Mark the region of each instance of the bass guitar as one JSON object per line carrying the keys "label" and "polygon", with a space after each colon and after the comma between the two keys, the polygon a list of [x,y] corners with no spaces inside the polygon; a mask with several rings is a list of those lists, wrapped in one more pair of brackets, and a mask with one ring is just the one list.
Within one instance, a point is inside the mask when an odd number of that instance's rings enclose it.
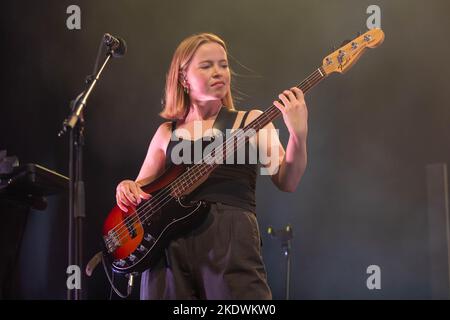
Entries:
{"label": "bass guitar", "polygon": [[[143,191],[152,195],[151,199],[142,201],[138,206],[128,207],[128,212],[124,212],[117,205],[112,209],[105,220],[103,228],[103,238],[105,246],[104,255],[114,271],[120,273],[129,273],[142,271],[149,267],[167,245],[170,240],[178,234],[193,227],[203,219],[208,212],[210,206],[204,201],[189,201],[189,194],[202,183],[206,180],[210,173],[219,165],[220,161],[211,161],[212,158],[217,159],[217,155],[225,157],[225,151],[235,151],[251,137],[250,131],[255,134],[282,113],[273,105],[254,120],[215,148],[200,161],[188,167],[182,164],[169,167],[164,173],[150,183],[142,187]],[[385,33],[380,29],[372,29],[346,43],[340,48],[324,58],[321,66],[313,72],[297,86],[305,93],[332,73],[344,73],[360,58],[367,48],[375,48],[383,42]]]}

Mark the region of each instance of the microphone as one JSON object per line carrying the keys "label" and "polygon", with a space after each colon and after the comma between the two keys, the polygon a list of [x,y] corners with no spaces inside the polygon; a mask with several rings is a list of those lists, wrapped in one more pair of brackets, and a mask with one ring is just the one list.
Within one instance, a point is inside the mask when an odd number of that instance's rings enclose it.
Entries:
{"label": "microphone", "polygon": [[125,41],[121,38],[119,37],[115,37],[108,33],[105,33],[103,37],[103,42],[109,47],[112,52],[112,56],[118,58],[116,57],[121,57],[125,55],[127,48]]}

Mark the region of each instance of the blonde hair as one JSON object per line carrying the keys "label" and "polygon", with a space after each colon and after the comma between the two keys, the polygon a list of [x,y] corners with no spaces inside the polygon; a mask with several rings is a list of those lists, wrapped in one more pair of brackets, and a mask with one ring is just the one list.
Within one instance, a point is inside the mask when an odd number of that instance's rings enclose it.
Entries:
{"label": "blonde hair", "polygon": [[[227,49],[224,41],[216,35],[209,33],[202,33],[193,35],[183,40],[179,45],[174,53],[170,67],[166,76],[165,96],[164,99],[165,101],[163,110],[160,114],[160,116],[166,119],[173,120],[183,119],[189,111],[190,101],[189,95],[184,92],[184,88],[181,83],[179,75],[187,69],[192,58],[196,51],[203,43],[214,42],[222,46],[227,54],[228,55]],[[222,104],[229,109],[234,110],[234,105],[232,96],[229,90],[223,99],[222,97]]]}

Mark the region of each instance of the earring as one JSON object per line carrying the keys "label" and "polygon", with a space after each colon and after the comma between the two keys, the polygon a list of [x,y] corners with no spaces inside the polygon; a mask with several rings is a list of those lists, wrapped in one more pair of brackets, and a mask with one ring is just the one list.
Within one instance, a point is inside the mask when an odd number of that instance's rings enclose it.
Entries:
{"label": "earring", "polygon": [[189,87],[185,78],[183,83],[184,91],[186,94],[189,94]]}

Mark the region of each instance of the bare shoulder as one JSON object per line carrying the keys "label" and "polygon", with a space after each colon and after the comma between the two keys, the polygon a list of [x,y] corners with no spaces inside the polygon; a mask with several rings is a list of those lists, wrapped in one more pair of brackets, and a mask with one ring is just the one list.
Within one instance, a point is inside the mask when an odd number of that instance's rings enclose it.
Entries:
{"label": "bare shoulder", "polygon": [[158,128],[152,138],[144,161],[141,167],[140,171],[136,180],[143,186],[151,181],[161,173],[163,172],[165,165],[165,155],[168,143],[170,139],[171,131],[171,122],[163,122]]}
{"label": "bare shoulder", "polygon": [[162,136],[170,135],[172,130],[172,123],[171,121],[168,121],[161,123],[156,132],[155,135],[164,135]]}
{"label": "bare shoulder", "polygon": [[167,121],[160,124],[157,130],[157,133],[164,134],[170,133],[172,129],[172,123],[171,121]]}
{"label": "bare shoulder", "polygon": [[172,122],[168,121],[164,122],[159,126],[152,139],[152,145],[154,142],[158,148],[163,150],[165,152],[167,145],[170,140],[170,139],[172,132]]}
{"label": "bare shoulder", "polygon": [[[245,123],[245,125],[247,125],[254,120],[263,114],[264,112],[257,108],[250,110],[246,120]],[[273,122],[269,122],[264,128],[271,129],[269,130],[275,129]]]}
{"label": "bare shoulder", "polygon": [[245,124],[246,125],[253,121],[254,120],[263,113],[261,110],[257,109],[250,109],[252,110],[248,111],[249,113],[246,119]]}

